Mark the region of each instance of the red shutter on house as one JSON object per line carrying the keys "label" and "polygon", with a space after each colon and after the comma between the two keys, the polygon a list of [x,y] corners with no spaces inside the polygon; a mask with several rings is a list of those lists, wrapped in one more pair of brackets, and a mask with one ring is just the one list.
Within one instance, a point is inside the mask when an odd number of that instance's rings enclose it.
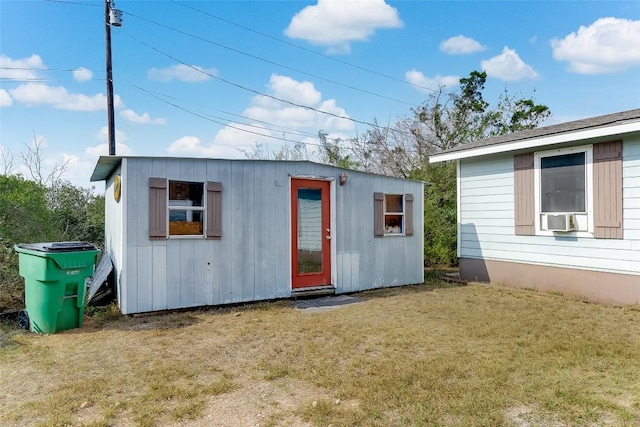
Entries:
{"label": "red shutter on house", "polygon": [[384,194],[376,192],[374,195],[374,236],[379,237],[384,236]]}
{"label": "red shutter on house", "polygon": [[623,234],[622,187],[622,140],[593,144],[593,186],[594,208],[594,237],[606,239],[623,239]]}
{"label": "red shutter on house", "polygon": [[405,235],[410,236],[414,235],[414,228],[413,219],[414,221],[413,207],[414,195],[409,193],[405,195]]}
{"label": "red shutter on house", "polygon": [[222,237],[221,205],[222,197],[222,184],[219,182],[207,182],[206,185],[207,196],[206,201],[206,239],[221,239]]}
{"label": "red shutter on house", "polygon": [[535,208],[534,177],[534,156],[533,152],[514,156],[514,195],[515,235],[535,235]]}
{"label": "red shutter on house", "polygon": [[149,180],[149,238],[153,240],[164,239],[167,237],[167,182],[165,178],[155,178],[151,177]]}

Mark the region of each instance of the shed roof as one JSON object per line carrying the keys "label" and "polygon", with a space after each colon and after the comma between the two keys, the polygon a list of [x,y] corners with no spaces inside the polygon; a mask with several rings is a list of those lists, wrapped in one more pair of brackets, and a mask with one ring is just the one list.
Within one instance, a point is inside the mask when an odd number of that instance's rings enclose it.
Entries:
{"label": "shed roof", "polygon": [[122,160],[122,156],[101,156],[98,161],[90,178],[91,182],[106,180],[111,174],[118,166]]}
{"label": "shed roof", "polygon": [[611,137],[640,131],[640,109],[626,111],[548,126],[484,139],[460,146],[433,155],[429,158],[432,163],[480,156],[505,152],[565,143],[573,141]]}
{"label": "shed roof", "polygon": [[[101,156],[98,160],[90,179],[91,182],[102,181],[107,179],[119,165],[123,159],[175,159],[173,160],[187,159],[184,157],[169,157],[147,156]],[[270,160],[248,159],[224,159],[198,158],[198,160],[211,160],[237,162],[267,162],[290,163],[302,163],[315,164],[343,171],[350,171],[373,176],[385,176],[386,178],[407,181],[423,182],[416,180],[383,175],[374,173],[343,168],[336,166],[328,165],[306,160]]]}

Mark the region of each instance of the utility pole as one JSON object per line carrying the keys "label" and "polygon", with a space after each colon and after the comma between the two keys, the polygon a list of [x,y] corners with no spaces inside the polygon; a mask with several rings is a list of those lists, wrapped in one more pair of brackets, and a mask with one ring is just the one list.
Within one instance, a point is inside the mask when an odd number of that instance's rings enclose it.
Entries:
{"label": "utility pole", "polygon": [[116,155],[115,128],[114,109],[113,94],[112,64],[111,45],[111,25],[117,26],[121,25],[119,11],[114,10],[117,14],[112,24],[112,10],[111,6],[112,0],[105,0],[105,23],[106,45],[106,74],[107,96],[108,131],[109,155]]}

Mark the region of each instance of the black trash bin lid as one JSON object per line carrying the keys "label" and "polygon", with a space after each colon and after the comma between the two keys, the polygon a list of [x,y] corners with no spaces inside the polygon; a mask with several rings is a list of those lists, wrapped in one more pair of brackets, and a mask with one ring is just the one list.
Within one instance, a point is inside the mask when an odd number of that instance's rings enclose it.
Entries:
{"label": "black trash bin lid", "polygon": [[17,245],[19,248],[36,251],[45,252],[70,252],[94,250],[98,249],[96,246],[88,242],[75,241],[73,242],[56,242],[34,243],[26,243]]}

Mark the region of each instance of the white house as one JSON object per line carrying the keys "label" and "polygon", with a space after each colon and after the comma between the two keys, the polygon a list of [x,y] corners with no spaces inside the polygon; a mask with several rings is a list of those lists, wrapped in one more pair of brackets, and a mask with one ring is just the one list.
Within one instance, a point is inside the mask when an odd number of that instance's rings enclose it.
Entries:
{"label": "white house", "polygon": [[91,181],[106,181],[105,197],[106,207],[105,251],[111,258],[115,273],[117,300],[123,314],[291,297],[311,293],[344,293],[423,282],[423,183],[354,171],[303,161],[229,160],[212,159],[105,156],[98,159]]}
{"label": "white house", "polygon": [[593,300],[618,304],[640,304],[640,109],[638,109],[490,138],[433,155],[429,162],[457,161],[458,253],[461,278],[468,280],[503,283],[515,286],[557,291]]}

